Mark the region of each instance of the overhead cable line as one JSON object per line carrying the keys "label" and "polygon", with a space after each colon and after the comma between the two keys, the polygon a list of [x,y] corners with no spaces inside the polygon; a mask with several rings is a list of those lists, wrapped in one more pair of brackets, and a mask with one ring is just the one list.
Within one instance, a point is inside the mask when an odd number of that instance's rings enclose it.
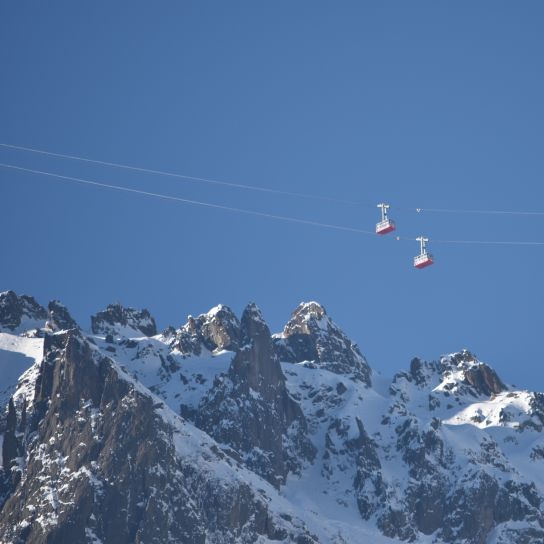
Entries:
{"label": "overhead cable line", "polygon": [[29,173],[47,176],[68,182],[84,184],[97,187],[128,192],[158,198],[211,208],[224,210],[232,212],[278,220],[325,228],[346,231],[374,236],[375,232],[346,226],[325,223],[286,216],[271,214],[264,212],[222,205],[189,199],[120,186],[98,182],[90,180],[48,172],[21,167],[4,163],[0,163],[0,167],[6,168]]}
{"label": "overhead cable line", "polygon": [[[252,191],[293,197],[355,206],[373,208],[374,206],[359,201],[312,194],[288,191],[253,185],[230,182],[214,179],[185,175],[172,172],[129,165],[120,163],[105,161],[72,155],[53,152],[36,148],[0,143],[0,147],[16,150],[29,152],[46,156],[72,160],[109,167],[128,170],[137,172],[164,176],[189,181]],[[469,214],[526,216],[544,216],[544,211],[500,210],[432,208],[422,207],[412,208],[391,206],[392,209],[411,212],[424,213]]]}
{"label": "overhead cable line", "polygon": [[432,242],[435,244],[466,244],[489,245],[520,245],[531,246],[538,245],[536,246],[544,245],[544,241],[506,241],[466,240],[443,240],[431,238]]}
{"label": "overhead cable line", "polygon": [[415,210],[419,213],[423,212],[440,213],[463,214],[479,214],[502,215],[523,215],[544,216],[544,211],[528,211],[506,210],[491,210],[469,209],[454,209],[432,208],[418,208]]}
{"label": "overhead cable line", "polygon": [[43,155],[79,161],[104,166],[133,171],[142,173],[151,174],[181,179],[185,181],[225,186],[232,188],[300,198],[335,203],[367,207],[374,207],[360,202],[350,200],[304,193],[286,191],[259,186],[236,183],[207,178],[191,176],[160,170],[146,168],[123,164],[92,159],[71,155],[55,153],[39,149],[0,143],[0,147],[30,152]]}
{"label": "overhead cable line", "polygon": [[[308,225],[318,227],[375,236],[375,232],[348,226],[339,225],[268,213],[259,211],[188,199],[170,195],[99,182],[91,180],[23,167],[5,163],[0,163],[0,167],[4,168],[53,178],[64,181],[131,193],[156,198],[227,211],[288,222]],[[544,241],[497,241],[475,240],[451,240],[431,239],[433,243],[452,244],[506,245],[543,246]],[[396,240],[409,241],[418,241],[418,238],[394,236]]]}

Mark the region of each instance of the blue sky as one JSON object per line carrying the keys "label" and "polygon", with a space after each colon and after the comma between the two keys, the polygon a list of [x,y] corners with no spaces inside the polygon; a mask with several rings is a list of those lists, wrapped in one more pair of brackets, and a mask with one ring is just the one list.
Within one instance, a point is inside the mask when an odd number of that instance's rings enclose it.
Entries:
{"label": "blue sky", "polygon": [[[424,233],[432,239],[544,240],[544,217],[414,213],[415,207],[544,210],[543,100],[544,6],[541,2],[309,2],[4,2],[0,8],[0,142],[198,176],[362,202],[364,206],[299,199],[195,183],[0,149],[1,162],[214,203],[371,230],[378,217],[377,202],[389,201],[401,235],[411,237]],[[150,309],[161,326],[182,324],[188,314],[197,314],[222,301],[240,312],[248,301],[257,301],[274,331],[280,330],[299,301],[317,299],[360,346],[374,368],[387,374],[406,367],[413,356],[429,358],[467,347],[517,385],[543,389],[542,322],[544,247],[431,245],[437,265],[423,271],[412,270],[411,259],[418,249],[415,243],[274,221],[99,189],[0,169],[2,256],[0,288],[33,294],[43,303],[59,297],[83,325],[89,324],[88,316],[113,301]]]}

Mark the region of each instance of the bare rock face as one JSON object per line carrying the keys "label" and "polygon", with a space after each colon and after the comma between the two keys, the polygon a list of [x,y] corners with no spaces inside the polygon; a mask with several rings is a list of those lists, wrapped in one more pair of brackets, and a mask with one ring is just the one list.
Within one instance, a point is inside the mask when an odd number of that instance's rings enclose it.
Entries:
{"label": "bare rock face", "polygon": [[119,304],[112,304],[102,311],[91,317],[92,332],[97,335],[108,335],[125,337],[127,333],[135,335],[153,336],[157,334],[157,327],[154,319],[146,309],[140,310],[136,310],[132,308],[126,308]]}
{"label": "bare rock face", "polygon": [[18,296],[14,291],[7,291],[0,294],[0,331],[3,329],[10,332],[16,331],[21,328],[35,328],[43,326],[47,317],[47,311],[40,305],[36,301],[33,297],[25,295]]}
{"label": "bare rock face", "polygon": [[[394,428],[396,439],[396,453],[407,467],[409,480],[394,508],[386,504],[376,512],[378,524],[384,534],[393,538],[411,541],[417,540],[417,534],[434,535],[440,542],[476,544],[486,544],[492,531],[499,527],[498,534],[510,534],[511,540],[497,540],[506,543],[530,541],[529,534],[544,539],[544,519],[541,508],[543,499],[532,482],[518,475],[512,479],[513,468],[497,440],[483,432],[476,443],[469,441],[461,450],[448,441],[450,435],[439,418],[433,418],[426,423],[412,411],[415,402],[420,403],[426,397],[423,393],[432,391],[431,411],[438,407],[456,413],[456,409],[461,410],[466,401],[477,397],[480,402],[508,390],[491,368],[480,362],[469,352],[465,350],[443,358],[438,362],[426,362],[415,358],[410,365],[410,371],[397,374],[393,380],[390,390],[393,400],[384,423]],[[527,525],[509,528],[508,524],[520,519],[526,520]]]}
{"label": "bare rock face", "polygon": [[279,486],[283,483],[289,471],[298,472],[304,462],[314,457],[314,448],[307,438],[307,427],[303,413],[296,401],[289,395],[281,367],[273,347],[270,332],[259,310],[253,303],[244,310],[241,322],[240,347],[226,376],[220,376],[199,407],[196,424],[220,442],[227,444],[240,455],[249,468],[264,477],[274,485]]}
{"label": "bare rock face", "polygon": [[172,334],[171,346],[185,355],[200,355],[203,349],[213,352],[219,350],[236,351],[239,346],[241,330],[239,320],[230,308],[224,305],[220,305],[197,317],[189,316],[186,324]]}
{"label": "bare rock face", "polygon": [[507,388],[498,376],[494,370],[484,363],[481,363],[470,351],[464,350],[448,357],[442,357],[440,362],[441,366],[441,372],[445,375],[461,371],[463,378],[462,383],[471,394],[475,396],[490,396],[507,390]]}
{"label": "bare rock face", "polygon": [[246,544],[271,541],[304,544],[380,541],[384,535],[396,542],[434,542],[438,544],[532,544],[544,542],[544,489],[540,475],[544,461],[544,394],[507,387],[493,369],[465,350],[431,361],[413,358],[407,370],[372,384],[370,368],[357,348],[316,303],[300,304],[282,333],[272,337],[259,309],[250,303],[239,321],[229,308],[222,305],[152,339],[144,335],[157,332],[150,314],[114,305],[92,318],[96,336],[84,334],[62,304],[52,301],[48,313],[32,299],[7,292],[0,295],[0,372],[13,361],[29,363],[16,385],[13,377],[0,414],[0,543],[23,544],[103,543],[108,544]]}
{"label": "bare rock face", "polygon": [[12,476],[11,472],[20,453],[20,446],[17,437],[17,417],[13,399],[10,399],[6,418],[2,449],[2,463],[6,476],[7,481],[11,480]]}
{"label": "bare rock face", "polygon": [[73,319],[68,310],[60,301],[55,300],[48,303],[48,317],[47,326],[53,331],[57,331],[68,330],[78,328],[77,322]]}
{"label": "bare rock face", "polygon": [[[243,476],[244,469],[216,449],[212,441],[195,428],[168,414],[162,405],[121,374],[110,360],[97,352],[77,331],[46,337],[45,358],[36,384],[35,405],[29,420],[21,430],[23,450],[15,470],[19,476],[3,496],[4,504],[0,504],[0,542],[37,544],[47,542],[51,544],[102,542],[109,544],[158,543],[173,542],[196,544],[252,543],[263,537],[271,540],[316,543],[304,525],[270,510],[265,492],[252,489]],[[4,457],[12,464],[11,446],[4,444]]]}
{"label": "bare rock face", "polygon": [[379,459],[378,450],[374,441],[368,435],[361,420],[358,418],[356,419],[359,430],[359,434],[358,438],[347,442],[348,447],[356,454],[356,463],[357,469],[354,484],[359,511],[363,519],[367,520],[386,504],[386,496],[387,487],[383,478],[382,471],[382,467]]}
{"label": "bare rock face", "polygon": [[[493,369],[484,363],[480,362],[473,354],[466,350],[446,356],[441,357],[440,361],[423,361],[416,357],[411,361],[409,372],[400,372],[394,378],[392,384],[393,392],[398,381],[406,380],[421,389],[427,388],[430,392],[436,385],[440,384],[438,390],[460,397],[468,396],[475,397],[488,397],[509,390]],[[436,402],[436,391],[433,398]]]}
{"label": "bare rock face", "polygon": [[297,363],[306,362],[339,374],[343,374],[371,386],[371,369],[359,349],[327,315],[324,307],[315,302],[300,303],[293,313],[291,318],[285,327],[283,333],[274,337],[275,347],[281,361]]}

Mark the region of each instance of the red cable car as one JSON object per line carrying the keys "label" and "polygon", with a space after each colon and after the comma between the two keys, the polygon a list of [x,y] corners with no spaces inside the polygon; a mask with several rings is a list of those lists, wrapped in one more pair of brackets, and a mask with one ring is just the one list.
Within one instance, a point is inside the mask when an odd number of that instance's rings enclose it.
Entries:
{"label": "red cable car", "polygon": [[430,239],[423,237],[419,237],[415,239],[420,242],[420,254],[414,257],[414,268],[422,269],[431,265],[434,264],[434,260],[433,255],[427,252],[426,244]]}
{"label": "red cable car", "polygon": [[383,235],[391,232],[396,230],[396,226],[394,221],[390,220],[387,216],[387,210],[390,206],[384,203],[381,203],[376,206],[381,209],[381,221],[376,224],[376,234]]}

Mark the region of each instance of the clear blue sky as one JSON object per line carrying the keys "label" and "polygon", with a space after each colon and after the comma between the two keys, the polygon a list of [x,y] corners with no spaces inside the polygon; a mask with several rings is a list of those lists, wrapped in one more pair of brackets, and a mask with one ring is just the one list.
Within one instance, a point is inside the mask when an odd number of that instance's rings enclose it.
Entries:
{"label": "clear blue sky", "polygon": [[[405,2],[132,2],[3,2],[0,8],[0,141],[185,174],[360,201],[369,208],[259,194],[0,150],[2,162],[195,199],[372,230],[379,211],[372,208],[383,199],[401,208],[419,207],[544,210],[544,69],[544,4],[540,1],[441,2],[436,0]],[[0,169],[2,256],[0,288],[33,294],[43,303],[59,297],[86,327],[89,315],[113,301],[150,309],[161,326],[182,324],[189,313],[197,314],[222,301],[239,312],[248,301],[257,301],[274,331],[280,329],[300,300],[317,299],[360,346],[374,368],[388,374],[405,367],[414,355],[430,358],[466,347],[496,367],[506,381],[544,390],[542,326],[544,247],[432,245],[437,265],[420,272],[411,268],[417,244],[273,221],[66,183]],[[422,232],[435,239],[544,240],[544,217],[526,217],[423,214],[397,210],[399,233],[413,238]]]}

